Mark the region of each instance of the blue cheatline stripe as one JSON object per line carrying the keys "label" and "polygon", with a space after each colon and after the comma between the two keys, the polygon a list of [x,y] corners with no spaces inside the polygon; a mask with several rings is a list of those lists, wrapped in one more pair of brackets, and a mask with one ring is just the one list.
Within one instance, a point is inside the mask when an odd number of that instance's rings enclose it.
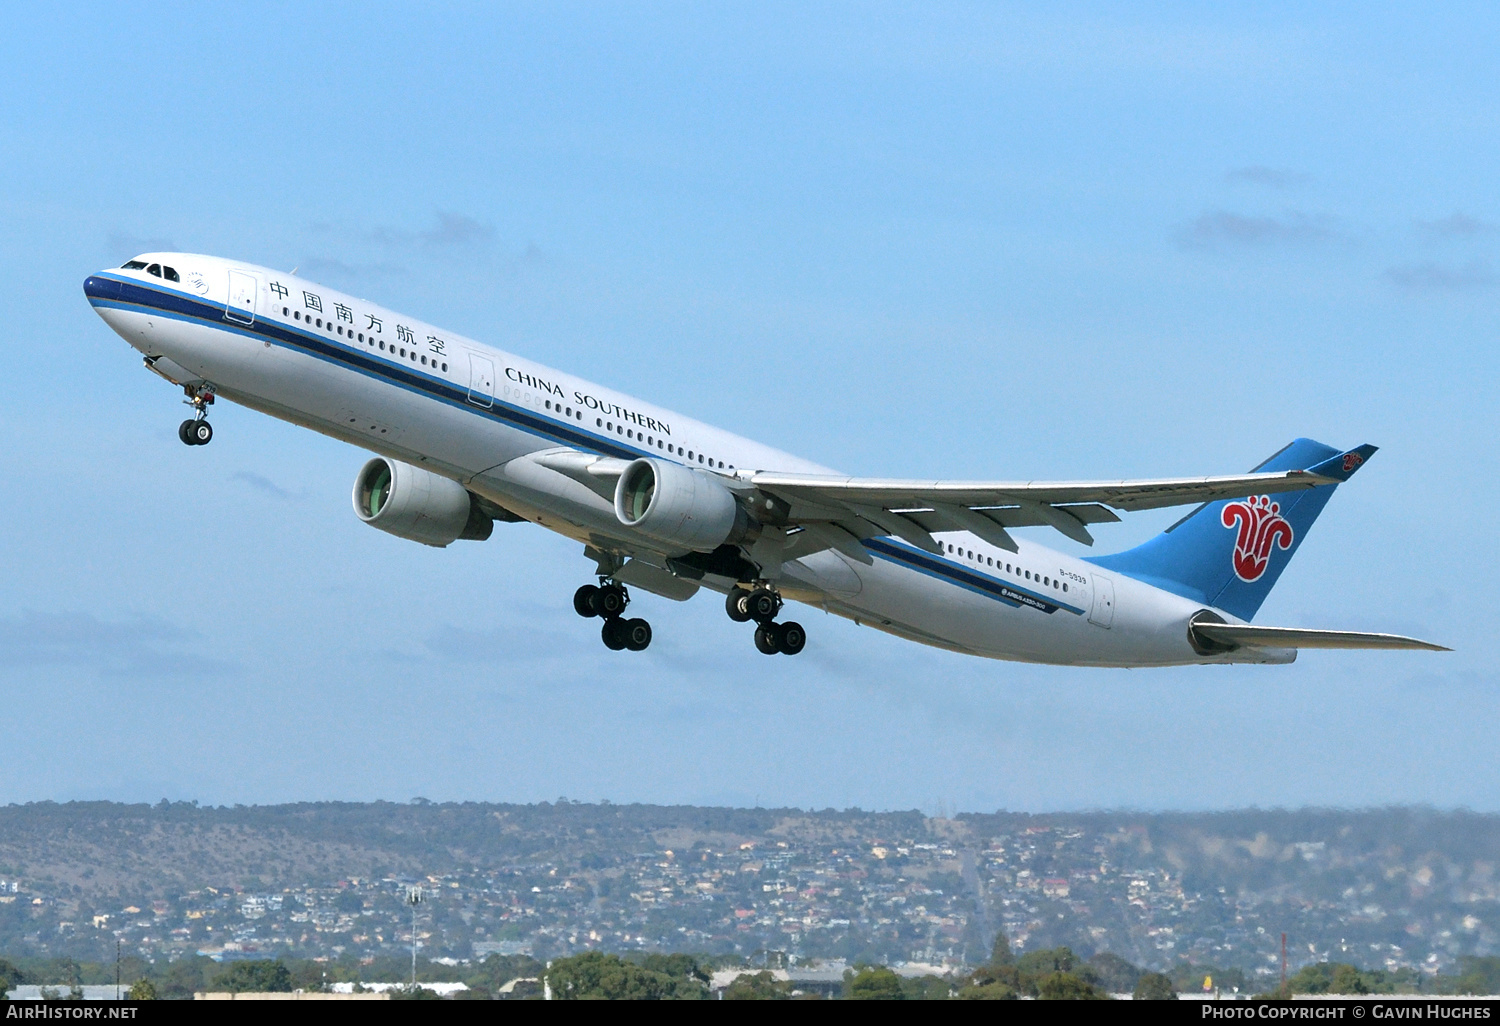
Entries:
{"label": "blue cheatline stripe", "polygon": [[438,377],[389,362],[359,349],[258,316],[253,326],[225,320],[223,305],[207,303],[194,297],[112,276],[98,275],[122,287],[120,300],[89,297],[92,306],[149,313],[201,324],[244,337],[273,342],[487,419],[501,422],[538,436],[584,450],[625,459],[647,456],[667,458],[656,452],[633,447],[583,429],[544,418],[495,397],[490,408],[479,407],[468,401],[468,389]]}
{"label": "blue cheatline stripe", "polygon": [[1083,616],[1084,610],[1064,602],[1023,589],[974,571],[964,566],[931,554],[892,539],[882,537],[863,540],[862,544],[874,554],[919,572],[1015,607],[1033,608],[1050,614],[1059,609]]}

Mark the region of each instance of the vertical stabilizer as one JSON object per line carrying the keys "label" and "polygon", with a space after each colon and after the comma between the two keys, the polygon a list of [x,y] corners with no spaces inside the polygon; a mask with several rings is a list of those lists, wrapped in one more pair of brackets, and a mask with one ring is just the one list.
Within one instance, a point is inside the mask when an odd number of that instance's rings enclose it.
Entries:
{"label": "vertical stabilizer", "polygon": [[[1252,619],[1337,486],[1332,484],[1298,492],[1248,496],[1204,504],[1151,540],[1126,552],[1090,558],[1089,562],[1226,611],[1245,620]],[[1344,453],[1311,439],[1297,439],[1253,470],[1259,472],[1305,469],[1339,481],[1347,480],[1377,449],[1369,444]]]}

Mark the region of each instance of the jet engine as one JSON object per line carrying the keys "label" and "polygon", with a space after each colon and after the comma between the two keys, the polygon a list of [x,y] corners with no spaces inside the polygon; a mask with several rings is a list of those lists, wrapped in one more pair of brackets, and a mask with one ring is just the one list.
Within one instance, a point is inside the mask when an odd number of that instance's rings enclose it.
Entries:
{"label": "jet engine", "polygon": [[399,537],[436,547],[444,547],[459,539],[485,540],[493,531],[493,520],[480,507],[478,501],[460,483],[414,466],[382,457],[375,457],[366,463],[357,476],[353,491],[353,503],[356,514],[365,523]]}
{"label": "jet engine", "polygon": [[650,458],[632,461],[621,474],[616,487],[614,502],[616,516],[620,522],[659,544],[667,555],[690,552],[710,552],[727,543],[736,543],[748,537],[753,525],[731,491],[714,475],[673,463]]}

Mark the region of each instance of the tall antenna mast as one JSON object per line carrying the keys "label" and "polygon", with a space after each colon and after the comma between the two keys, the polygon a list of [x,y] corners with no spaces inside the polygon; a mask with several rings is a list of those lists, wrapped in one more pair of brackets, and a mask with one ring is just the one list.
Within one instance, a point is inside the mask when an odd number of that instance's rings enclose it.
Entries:
{"label": "tall antenna mast", "polygon": [[411,987],[414,992],[416,988],[416,970],[417,948],[418,943],[416,926],[418,905],[423,901],[423,893],[421,885],[408,888],[407,894],[407,902],[410,906],[412,911],[412,926],[411,930],[412,950],[411,973]]}

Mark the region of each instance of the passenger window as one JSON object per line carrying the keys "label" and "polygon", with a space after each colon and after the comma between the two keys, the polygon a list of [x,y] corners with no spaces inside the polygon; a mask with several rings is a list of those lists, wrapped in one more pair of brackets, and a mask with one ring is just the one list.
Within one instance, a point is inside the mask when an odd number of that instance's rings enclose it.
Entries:
{"label": "passenger window", "polygon": [[143,269],[147,266],[145,262],[137,260],[132,260],[122,265],[122,269],[129,269],[134,270]]}
{"label": "passenger window", "polygon": [[180,278],[177,271],[173,268],[168,266],[164,266],[163,273],[166,280],[176,282],[180,282]]}
{"label": "passenger window", "polygon": [[147,273],[157,277],[161,277],[161,269],[159,264],[151,264],[147,269]]}
{"label": "passenger window", "polygon": [[1066,593],[1069,589],[1068,590],[1068,585],[1065,581],[1062,585],[1062,591]]}

